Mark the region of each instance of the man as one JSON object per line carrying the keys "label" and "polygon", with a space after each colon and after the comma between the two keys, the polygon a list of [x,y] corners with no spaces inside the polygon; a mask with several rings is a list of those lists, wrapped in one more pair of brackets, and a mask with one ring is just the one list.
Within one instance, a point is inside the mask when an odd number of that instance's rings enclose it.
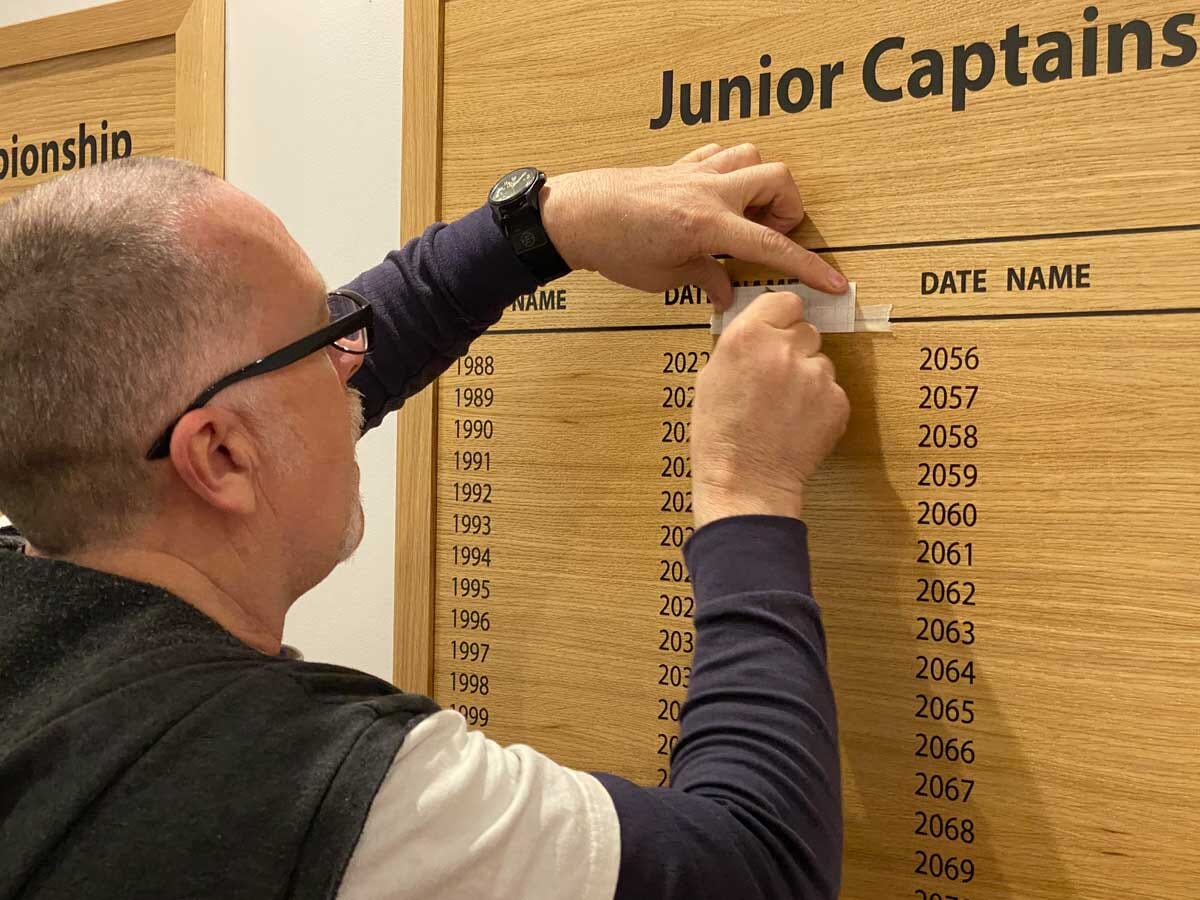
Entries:
{"label": "man", "polygon": [[[75,173],[22,195],[0,210],[0,506],[22,533],[0,551],[0,898],[242,898],[702,898],[835,897],[839,886],[841,827],[836,725],[818,610],[810,594],[802,512],[805,483],[845,427],[847,403],[794,294],[763,297],[728,329],[698,383],[692,439],[696,532],[686,551],[696,593],[697,652],[669,789],[643,789],[614,776],[568,771],[528,747],[501,747],[465,727],[462,717],[356,671],[302,662],[280,645],[288,607],[353,552],[363,532],[354,440],[438,374],[520,294],[535,288],[546,263],[523,256],[502,209],[435,227],[329,298],[311,262],[267,209],[209,174],[175,161],[139,159]],[[670,167],[571,173],[540,184],[526,226],[544,228],[556,268],[590,269],[647,291],[699,282],[722,308],[732,292],[715,254],[733,254],[795,275],[821,290],[842,291],[842,277],[784,236],[804,215],[792,176],[748,147],[704,147]]]}

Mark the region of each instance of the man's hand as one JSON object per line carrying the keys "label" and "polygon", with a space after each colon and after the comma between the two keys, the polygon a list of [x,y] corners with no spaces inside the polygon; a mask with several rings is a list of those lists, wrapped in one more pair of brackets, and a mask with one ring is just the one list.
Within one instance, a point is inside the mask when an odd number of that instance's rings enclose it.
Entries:
{"label": "man's hand", "polygon": [[726,149],[712,143],[695,151],[672,165],[646,168],[593,170],[549,178],[541,197],[543,221],[550,238],[565,261],[574,269],[591,269],[616,282],[647,291],[660,291],[686,283],[699,284],[720,312],[733,300],[730,279],[713,254],[725,254],[791,275],[817,290],[840,295],[848,288],[845,279],[823,260],[785,236],[805,218],[803,204],[793,177],[782,163],[763,163],[758,150],[749,143]]}
{"label": "man's hand", "polygon": [[732,515],[762,514],[801,517],[806,483],[843,433],[850,413],[847,397],[835,380],[834,366],[820,351],[821,337],[816,328],[803,320],[803,302],[794,293],[764,293],[721,336],[712,358],[698,377],[691,436],[695,527]]}

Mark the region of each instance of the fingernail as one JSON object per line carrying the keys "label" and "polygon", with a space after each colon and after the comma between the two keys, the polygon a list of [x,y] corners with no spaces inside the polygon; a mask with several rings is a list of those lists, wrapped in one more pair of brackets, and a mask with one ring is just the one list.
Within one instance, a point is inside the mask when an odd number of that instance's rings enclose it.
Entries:
{"label": "fingernail", "polygon": [[848,282],[846,278],[839,273],[834,273],[831,279],[831,283],[835,290],[839,292],[845,292],[848,288]]}

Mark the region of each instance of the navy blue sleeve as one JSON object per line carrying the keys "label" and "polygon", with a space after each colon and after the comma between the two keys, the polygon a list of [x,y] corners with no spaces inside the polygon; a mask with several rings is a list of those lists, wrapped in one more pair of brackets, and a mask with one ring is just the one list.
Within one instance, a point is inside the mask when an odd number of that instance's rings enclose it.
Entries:
{"label": "navy blue sleeve", "polygon": [[362,393],[367,428],[373,427],[467,351],[469,344],[501,316],[508,303],[538,287],[536,281],[517,256],[485,206],[450,224],[436,224],[347,285],[370,301],[375,311],[374,346],[350,384]]}
{"label": "navy blue sleeve", "polygon": [[621,858],[616,900],[652,897],[663,900],[836,898],[841,882],[842,822],[836,710],[827,671],[825,641],[817,605],[811,597],[806,528],[798,519],[749,515],[720,520],[698,530],[685,549],[695,595],[696,651],[668,788],[642,788],[612,775],[597,775],[612,797],[621,827]]}

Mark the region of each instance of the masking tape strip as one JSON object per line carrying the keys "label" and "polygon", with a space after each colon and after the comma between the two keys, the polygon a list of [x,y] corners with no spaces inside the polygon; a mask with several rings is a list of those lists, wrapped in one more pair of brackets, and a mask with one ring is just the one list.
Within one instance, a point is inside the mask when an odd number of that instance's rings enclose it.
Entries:
{"label": "masking tape strip", "polygon": [[856,311],[854,332],[891,332],[890,316],[893,306],[889,304],[861,306]]}
{"label": "masking tape strip", "polygon": [[[827,294],[798,283],[779,285],[779,290],[797,293],[804,302],[804,318],[823,333],[845,333],[854,331],[856,300],[856,283],[851,283],[847,292],[841,295]],[[749,285],[734,288],[732,306],[722,314],[714,314],[711,321],[712,333],[718,334],[732,323],[759,295],[776,289],[768,286]]]}
{"label": "masking tape strip", "polygon": [[[796,293],[804,300],[805,318],[822,333],[878,332],[890,330],[890,315],[892,306],[887,304],[857,307],[857,284],[851,281],[848,291],[841,295],[832,295],[818,291],[801,284],[781,285],[780,289]],[[753,285],[734,288],[733,303],[728,311],[712,315],[711,324],[712,334],[719,334],[759,296],[773,288]]]}

